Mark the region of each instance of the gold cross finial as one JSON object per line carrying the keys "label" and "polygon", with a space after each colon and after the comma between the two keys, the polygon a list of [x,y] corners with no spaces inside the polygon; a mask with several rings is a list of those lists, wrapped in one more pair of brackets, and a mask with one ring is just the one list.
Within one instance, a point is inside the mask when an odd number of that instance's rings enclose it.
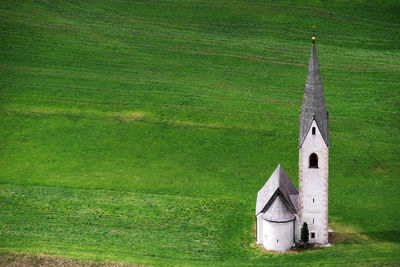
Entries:
{"label": "gold cross finial", "polygon": [[312,37],[313,43],[315,43],[315,38],[316,40],[315,35],[315,30],[316,26],[314,25],[312,25],[312,34],[313,32]]}

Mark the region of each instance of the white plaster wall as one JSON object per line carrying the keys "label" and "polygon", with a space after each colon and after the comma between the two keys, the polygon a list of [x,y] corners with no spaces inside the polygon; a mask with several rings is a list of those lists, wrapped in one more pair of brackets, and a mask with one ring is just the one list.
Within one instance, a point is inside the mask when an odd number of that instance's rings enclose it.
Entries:
{"label": "white plaster wall", "polygon": [[[324,244],[328,243],[328,152],[328,148],[325,143],[318,128],[317,124],[313,121],[308,133],[302,146],[299,150],[299,193],[300,217],[301,225],[305,222],[307,222],[310,232],[316,232],[316,239],[310,239],[310,243],[315,243]],[[318,157],[318,164],[319,168],[309,168],[309,157],[312,153],[316,153]],[[316,134],[312,136],[312,127],[316,127]]]}
{"label": "white plaster wall", "polygon": [[299,220],[299,216],[298,214],[294,214],[296,218],[294,222],[295,224],[295,238],[294,242],[297,243],[299,243],[299,241],[301,238],[301,227],[302,225]]}
{"label": "white plaster wall", "polygon": [[282,223],[278,223],[270,222],[266,220],[263,220],[263,235],[262,242],[265,249],[270,250],[282,252],[289,250],[293,244],[293,226],[294,222],[293,221]]}
{"label": "white plaster wall", "polygon": [[259,214],[256,218],[256,243],[260,245],[261,243],[262,245],[263,228],[263,222],[262,224],[263,219],[261,218],[261,214]]}

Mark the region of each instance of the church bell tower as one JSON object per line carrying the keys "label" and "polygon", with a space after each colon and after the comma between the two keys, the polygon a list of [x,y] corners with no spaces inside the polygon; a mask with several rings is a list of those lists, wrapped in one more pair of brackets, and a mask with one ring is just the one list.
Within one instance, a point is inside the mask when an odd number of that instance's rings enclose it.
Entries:
{"label": "church bell tower", "polygon": [[307,222],[310,234],[309,239],[309,243],[328,244],[328,168],[329,164],[328,159],[329,147],[328,113],[325,103],[315,45],[315,39],[313,36],[313,40],[301,110],[299,116],[299,194],[300,224]]}

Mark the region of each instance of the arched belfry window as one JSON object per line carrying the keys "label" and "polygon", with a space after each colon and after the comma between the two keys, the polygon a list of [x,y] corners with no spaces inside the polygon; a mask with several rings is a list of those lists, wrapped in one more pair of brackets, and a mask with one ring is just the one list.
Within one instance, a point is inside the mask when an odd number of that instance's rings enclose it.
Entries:
{"label": "arched belfry window", "polygon": [[318,168],[318,156],[314,153],[312,153],[309,158],[309,168]]}

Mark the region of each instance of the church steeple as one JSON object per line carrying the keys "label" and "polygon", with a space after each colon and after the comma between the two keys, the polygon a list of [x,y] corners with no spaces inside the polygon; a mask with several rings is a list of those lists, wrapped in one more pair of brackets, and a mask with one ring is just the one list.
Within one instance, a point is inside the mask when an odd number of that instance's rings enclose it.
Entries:
{"label": "church steeple", "polygon": [[326,145],[329,146],[328,114],[325,103],[319,67],[317,57],[315,45],[315,39],[313,36],[313,43],[309,62],[308,71],[304,92],[302,105],[299,118],[299,147],[301,147],[307,134],[309,130],[313,120],[315,120],[318,127]]}
{"label": "church steeple", "polygon": [[313,37],[313,41],[304,92],[302,105],[299,118],[299,193],[300,221],[308,223],[311,243],[328,244],[328,204],[329,148],[328,115],[325,103],[315,45],[315,40]]}

